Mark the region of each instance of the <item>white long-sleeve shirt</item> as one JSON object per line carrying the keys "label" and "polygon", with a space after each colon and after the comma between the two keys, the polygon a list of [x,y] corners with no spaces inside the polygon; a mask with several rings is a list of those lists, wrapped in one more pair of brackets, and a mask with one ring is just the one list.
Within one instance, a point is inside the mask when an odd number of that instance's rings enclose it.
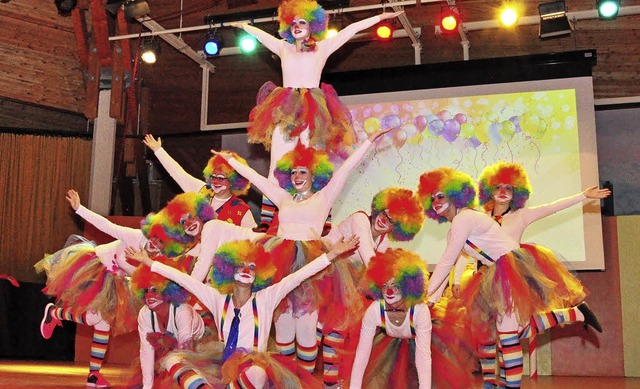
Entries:
{"label": "white long-sleeve shirt", "polygon": [[519,243],[512,238],[488,215],[468,208],[458,209],[458,214],[454,217],[447,235],[447,245],[430,279],[428,291],[429,301],[435,302],[440,298],[443,290],[442,285],[447,278],[461,251],[465,252],[490,267],[494,263],[488,260],[466,244],[467,239],[481,249],[494,261],[519,247]]}
{"label": "white long-sleeve shirt", "polygon": [[[258,325],[258,338],[256,351],[263,352],[267,350],[269,335],[273,319],[274,310],[283,298],[303,281],[309,277],[324,269],[331,263],[325,253],[299,270],[287,276],[277,283],[255,293],[240,309],[240,320],[237,347],[252,350],[254,346],[254,316],[252,304],[252,299],[255,298],[258,315],[257,321]],[[233,298],[229,303],[226,314],[226,319],[221,327],[221,323],[226,297],[215,289],[188,275],[156,261],[151,268],[152,271],[160,274],[179,284],[190,292],[212,313],[216,326],[222,333],[223,339],[227,340],[234,314]]]}
{"label": "white long-sleeve shirt", "polygon": [[125,273],[131,275],[136,268],[135,266],[127,262],[124,251],[128,246],[137,247],[144,247],[147,241],[141,230],[117,225],[104,217],[80,205],[76,211],[78,215],[101,231],[111,236],[117,240],[109,243],[96,246],[95,250],[96,254],[100,259],[104,266],[111,272],[122,275]]}
{"label": "white long-sleeve shirt", "polygon": [[[179,349],[185,346],[192,340],[200,339],[204,333],[204,322],[200,316],[190,304],[182,304],[177,307],[170,303],[169,313],[169,317],[164,334],[170,333],[177,341]],[[140,358],[144,389],[152,389],[154,380],[154,366],[155,362],[154,349],[147,339],[148,334],[162,331],[158,325],[158,317],[156,313],[151,310],[145,305],[140,310],[138,316],[138,329],[140,340]]]}
{"label": "white long-sleeve shirt", "polygon": [[368,215],[363,212],[355,212],[337,225],[333,227],[329,233],[322,240],[332,245],[342,238],[347,239],[354,235],[359,237],[359,244],[356,252],[352,257],[360,261],[367,267],[370,259],[374,256],[376,252],[385,252],[390,246],[390,242],[387,234],[381,235],[374,240],[371,229],[371,222]]}
{"label": "white long-sleeve shirt", "polygon": [[327,185],[302,202],[295,202],[292,195],[277,184],[262,176],[250,167],[240,163],[233,158],[228,162],[237,172],[246,178],[275,204],[279,210],[279,223],[277,235],[292,240],[306,241],[320,239],[325,221],[336,199],[342,191],[351,172],[368,151],[373,142],[366,139],[358,148],[334,173]]}
{"label": "white long-sleeve shirt", "polygon": [[[425,304],[415,304],[413,321],[415,332],[415,340],[416,346],[415,359],[420,389],[431,389],[431,338],[432,324],[429,309]],[[361,388],[364,375],[370,356],[377,327],[381,327],[380,301],[374,301],[368,308],[363,317],[359,341],[351,374],[350,388],[355,389]],[[413,337],[410,326],[411,326],[408,309],[404,321],[399,325],[394,324],[385,313],[386,336],[403,339],[409,339]]]}
{"label": "white long-sleeve shirt", "polygon": [[290,88],[319,88],[321,74],[328,57],[350,39],[358,32],[377,24],[380,20],[379,15],[351,24],[332,37],[316,42],[316,51],[302,52],[296,52],[296,46],[250,25],[245,25],[244,30],[255,37],[269,50],[280,57],[283,77],[283,86]]}
{"label": "white long-sleeve shirt", "polygon": [[[518,242],[522,242],[522,236],[527,227],[534,222],[586,200],[588,198],[581,192],[578,194],[557,200],[553,202],[529,208],[524,207],[514,211],[510,211],[502,216],[501,225],[502,229],[513,239]],[[464,268],[461,264],[456,264],[455,277],[455,283],[459,285]],[[491,216],[490,210],[486,215]]]}
{"label": "white long-sleeve shirt", "polygon": [[[184,170],[177,161],[176,161],[161,147],[154,152],[155,155],[164,168],[176,182],[184,192],[194,192],[198,193],[206,184],[206,182],[191,175]],[[246,227],[253,228],[257,225],[251,212],[247,211],[242,218],[240,225]],[[216,211],[230,199],[221,199],[213,196],[210,201],[211,205]]]}

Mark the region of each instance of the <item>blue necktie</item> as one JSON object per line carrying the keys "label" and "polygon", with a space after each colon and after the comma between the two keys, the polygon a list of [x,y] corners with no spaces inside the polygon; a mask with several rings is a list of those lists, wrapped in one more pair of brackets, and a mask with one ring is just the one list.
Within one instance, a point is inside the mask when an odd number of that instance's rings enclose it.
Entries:
{"label": "blue necktie", "polygon": [[223,354],[223,361],[225,361],[233,354],[236,349],[237,345],[239,329],[240,317],[240,308],[234,308],[234,313],[235,315],[232,321],[229,333]]}

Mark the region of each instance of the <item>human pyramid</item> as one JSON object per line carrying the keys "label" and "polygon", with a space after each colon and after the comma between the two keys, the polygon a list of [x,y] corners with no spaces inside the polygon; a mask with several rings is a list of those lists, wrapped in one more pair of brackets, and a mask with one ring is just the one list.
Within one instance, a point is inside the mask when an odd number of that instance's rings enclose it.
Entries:
{"label": "human pyramid", "polygon": [[[587,291],[550,250],[534,244],[519,244],[523,231],[532,222],[587,199],[603,198],[611,194],[594,186],[575,196],[535,208],[524,207],[531,190],[525,171],[517,164],[501,163],[487,167],[480,177],[479,191],[469,175],[444,167],[422,174],[416,190],[394,187],[382,190],[373,197],[370,212],[357,211],[326,232],[325,223],[350,174],[386,129],[374,132],[351,153],[356,141],[348,112],[330,85],[319,85],[326,58],[358,32],[399,13],[384,13],[349,25],[334,37],[323,39],[327,24],[326,12],[313,0],[285,0],[278,9],[281,40],[247,24],[232,23],[255,37],[282,60],[283,86],[267,85],[261,89],[257,106],[250,112],[249,142],[262,143],[271,152],[269,177],[260,176],[237,153],[213,150],[202,180],[189,175],[163,150],[161,139],[146,135],[144,142],[185,192],[168,202],[164,208],[144,218],[140,230],[119,226],[83,207],[75,190],[68,190],[67,200],[78,215],[117,240],[98,246],[78,236],[71,237],[63,249],[39,262],[35,268],[48,272],[45,293],[56,298],[56,303],[47,305],[40,328],[47,340],[64,320],[94,327],[87,387],[109,387],[100,370],[111,336],[138,330],[140,337],[140,367],[143,388],[168,388],[174,380],[181,388],[392,388],[471,387],[474,364],[479,358],[485,387],[519,387],[522,374],[522,349],[519,342],[560,323],[583,322],[601,331],[600,324],[584,302]],[[430,278],[425,263],[416,252],[391,247],[391,242],[415,239],[426,217],[451,224],[444,253]],[[252,183],[265,195],[259,227],[242,197]],[[469,283],[460,282],[466,259],[460,259],[462,251],[485,266],[474,270]],[[450,298],[441,298],[450,272],[457,262]],[[322,379],[314,370],[322,343]],[[474,211],[477,192],[487,212]],[[345,159],[337,170],[331,161]],[[269,340],[274,323],[275,345]],[[204,323],[209,313],[213,323]]]}

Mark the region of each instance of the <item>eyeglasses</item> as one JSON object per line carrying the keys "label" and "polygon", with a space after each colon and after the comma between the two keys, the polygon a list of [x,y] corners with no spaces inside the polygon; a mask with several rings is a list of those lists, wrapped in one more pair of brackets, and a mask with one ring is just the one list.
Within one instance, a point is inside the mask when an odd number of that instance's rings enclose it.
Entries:
{"label": "eyeglasses", "polygon": [[386,210],[383,210],[381,213],[388,221],[390,224],[394,224],[395,221],[389,216]]}
{"label": "eyeglasses", "polygon": [[227,176],[221,175],[211,175],[209,178],[211,182],[216,181],[223,181],[229,178],[225,177]]}

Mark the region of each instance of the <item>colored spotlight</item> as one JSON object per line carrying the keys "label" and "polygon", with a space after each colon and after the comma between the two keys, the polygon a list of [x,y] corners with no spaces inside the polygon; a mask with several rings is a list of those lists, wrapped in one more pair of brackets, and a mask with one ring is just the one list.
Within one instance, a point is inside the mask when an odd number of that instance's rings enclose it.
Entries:
{"label": "colored spotlight", "polygon": [[207,36],[206,40],[203,46],[203,50],[206,56],[214,56],[218,54],[221,48],[221,45],[218,39],[216,39],[213,33],[208,33]]}
{"label": "colored spotlight", "polygon": [[442,33],[451,33],[457,30],[460,19],[459,14],[453,10],[445,6],[441,11],[440,18],[440,25]]}
{"label": "colored spotlight", "polygon": [[250,53],[256,50],[257,44],[256,40],[252,36],[246,35],[241,37],[239,45],[242,52],[245,53]]}
{"label": "colored spotlight", "polygon": [[376,28],[376,36],[378,40],[385,41],[391,40],[393,31],[390,23],[383,22],[378,24]]}
{"label": "colored spotlight", "polygon": [[506,7],[508,8],[504,8],[500,14],[500,19],[503,25],[507,26],[511,26],[515,24],[516,23],[518,19],[518,15],[515,9],[510,7]]}
{"label": "colored spotlight", "polygon": [[598,13],[600,19],[606,20],[615,19],[618,14],[620,6],[620,0],[597,0],[596,5]]}

